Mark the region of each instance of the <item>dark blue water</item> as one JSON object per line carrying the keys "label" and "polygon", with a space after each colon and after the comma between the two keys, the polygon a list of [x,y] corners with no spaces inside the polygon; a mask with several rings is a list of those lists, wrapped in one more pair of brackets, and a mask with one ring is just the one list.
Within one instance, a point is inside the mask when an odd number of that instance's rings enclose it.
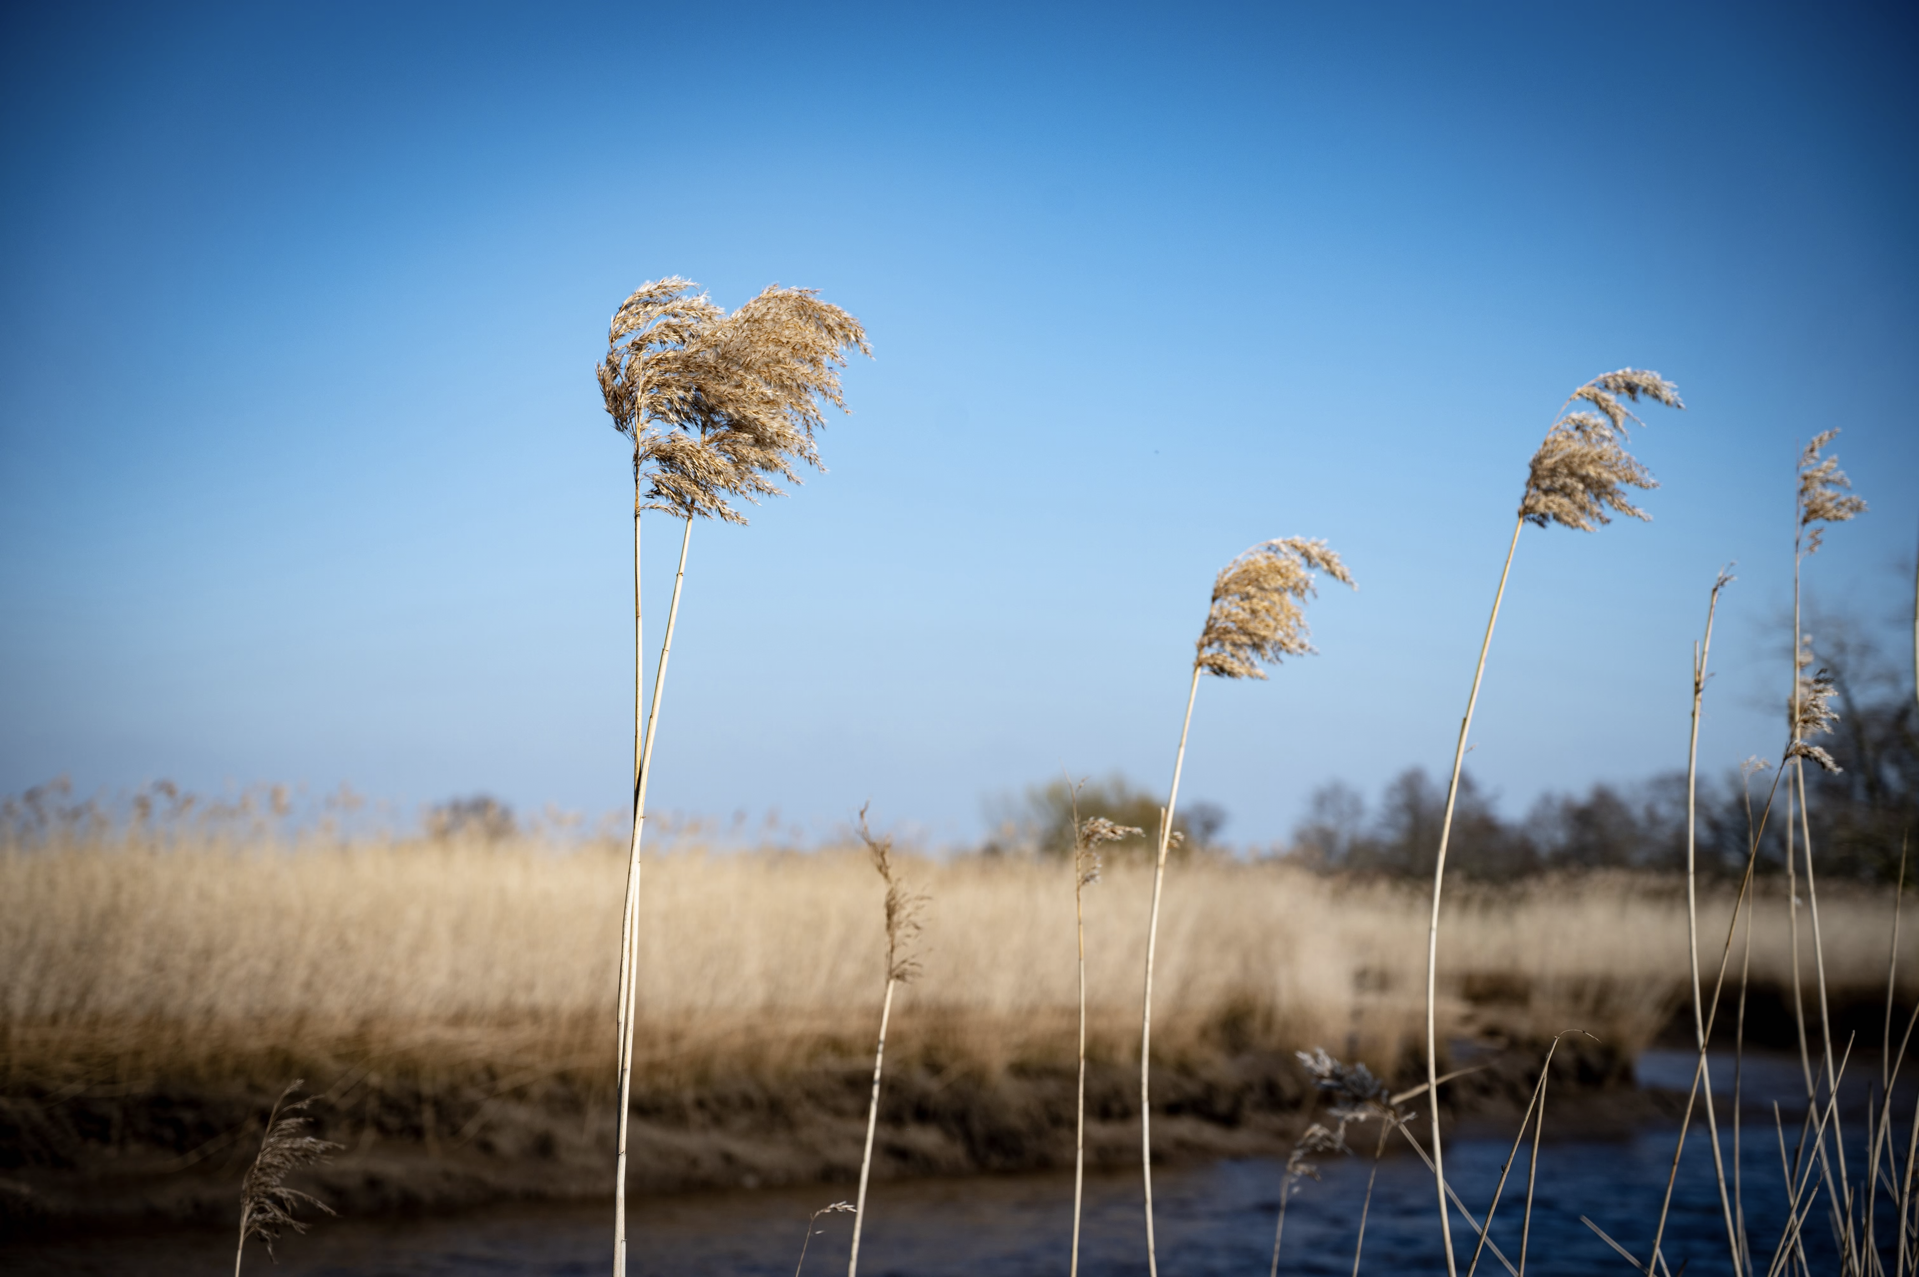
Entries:
{"label": "dark blue water", "polygon": [[[610,1266],[610,1209],[593,1206],[495,1210],[469,1216],[366,1222],[321,1219],[308,1235],[283,1238],[277,1266],[250,1247],[247,1272],[302,1277],[343,1274],[419,1277],[606,1273]],[[874,1185],[859,1267],[872,1277],[1064,1274],[1069,1260],[1071,1175],[1046,1174]],[[1638,1257],[1647,1255],[1677,1131],[1662,1125],[1606,1139],[1553,1140],[1550,1119],[1540,1161],[1527,1271],[1540,1274],[1618,1274],[1632,1271],[1579,1217],[1588,1216]],[[634,1202],[633,1272],[650,1277],[777,1277],[794,1271],[808,1214],[851,1191],[848,1186],[715,1192]],[[1268,1273],[1283,1165],[1271,1159],[1249,1159],[1162,1170],[1155,1176],[1160,1269],[1168,1277]],[[1444,1272],[1431,1173],[1402,1143],[1379,1162],[1359,1271],[1376,1274]],[[14,1272],[197,1274],[231,1271],[232,1241],[223,1233],[86,1238],[0,1252],[0,1269]],[[1351,1274],[1371,1159],[1365,1155],[1322,1162],[1323,1181],[1306,1183],[1289,1207],[1280,1267],[1282,1273]],[[1702,1135],[1689,1139],[1662,1250],[1673,1273],[1726,1273],[1732,1269],[1708,1150]],[[1137,1172],[1088,1179],[1081,1270],[1091,1277],[1145,1272],[1141,1192]],[[1778,1141],[1769,1117],[1746,1128],[1742,1166],[1751,1245],[1764,1271],[1786,1209]],[[1448,1178],[1482,1219],[1512,1138],[1463,1137],[1448,1144]],[[807,1254],[807,1274],[845,1271],[850,1216],[825,1216]],[[1525,1183],[1523,1153],[1491,1228],[1494,1242],[1517,1264]],[[1815,1211],[1805,1234],[1816,1273],[1833,1246],[1822,1214]],[[1474,1240],[1471,1228],[1454,1216],[1462,1274]],[[1479,1272],[1507,1271],[1489,1254]],[[1780,1076],[1789,1087],[1798,1078],[1796,1061]],[[1666,1081],[1655,1058],[1641,1071]],[[1371,1131],[1354,1140],[1371,1153]]]}

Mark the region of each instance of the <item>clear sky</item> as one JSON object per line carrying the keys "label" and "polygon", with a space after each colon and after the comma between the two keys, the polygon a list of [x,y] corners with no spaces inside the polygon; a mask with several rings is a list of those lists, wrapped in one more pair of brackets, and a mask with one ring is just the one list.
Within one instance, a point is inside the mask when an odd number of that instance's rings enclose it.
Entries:
{"label": "clear sky", "polygon": [[[0,220],[0,792],[59,775],[110,794],[165,776],[204,791],[261,780],[356,788],[402,808],[475,791],[597,814],[623,805],[630,762],[630,473],[592,378],[610,312],[643,279],[683,273],[730,308],[770,282],[815,287],[866,322],[877,358],[850,368],[820,474],[740,527],[696,526],[652,792],[660,808],[829,830],[869,798],[880,821],[946,843],[983,832],[982,802],[1069,769],[1165,784],[1211,575],[1238,551],[1271,536],[1327,537],[1360,581],[1312,604],[1318,654],[1252,682],[1202,685],[1183,793],[1225,806],[1233,841],[1282,838],[1314,786],[1338,777],[1369,792],[1405,765],[1446,766],[1529,454],[1566,393],[1605,369],[1650,366],[1679,383],[1689,411],[1652,413],[1634,451],[1660,478],[1648,523],[1525,533],[1491,660],[1470,766],[1513,812],[1538,793],[1684,765],[1689,653],[1715,569],[1734,559],[1702,752],[1709,769],[1777,751],[1796,447],[1826,426],[1872,513],[1832,533],[1811,571],[1817,596],[1886,610],[1915,541],[1919,47],[1910,6],[1651,5],[841,6],[290,5],[10,6],[0,32],[6,197]],[[649,644],[658,638],[679,524],[647,516]]]}

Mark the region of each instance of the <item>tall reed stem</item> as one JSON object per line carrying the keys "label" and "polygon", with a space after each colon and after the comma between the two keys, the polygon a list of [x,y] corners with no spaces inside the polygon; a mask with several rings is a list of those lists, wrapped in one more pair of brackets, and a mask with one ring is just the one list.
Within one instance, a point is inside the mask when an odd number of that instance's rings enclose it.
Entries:
{"label": "tall reed stem", "polygon": [[877,1119],[886,1036],[890,1019],[890,1009],[897,980],[889,974],[885,990],[869,1108],[869,1112],[859,1184],[855,1207],[848,1273],[848,1277],[856,1277],[859,1252]]}
{"label": "tall reed stem", "polygon": [[[616,1229],[613,1277],[624,1277],[626,1269],[626,1181],[637,974],[638,926],[637,914],[641,873],[641,849],[646,793],[659,709],[681,595],[692,521],[689,516],[683,535],[663,643],[643,736],[636,733],[634,811],[630,841],[628,882],[623,927],[619,1001],[619,1088],[616,1145]],[[635,561],[636,725],[639,721],[641,677],[640,634],[640,539],[638,503],[636,499],[635,524]]]}
{"label": "tall reed stem", "polygon": [[1164,871],[1170,846],[1177,795],[1196,693],[1202,668],[1195,663],[1167,805],[1161,815],[1150,915],[1144,980],[1140,1069],[1140,1088],[1144,1197],[1149,1266],[1149,1277],[1157,1277],[1157,1269],[1152,1188],[1149,1085],[1152,997],[1157,931]]}
{"label": "tall reed stem", "polygon": [[[1697,767],[1699,734],[1718,594],[1732,578],[1723,570],[1710,590],[1708,611],[1702,640],[1694,646],[1692,656],[1692,694],[1687,777],[1686,869],[1688,941],[1692,1001],[1697,1055],[1693,1094],[1703,1094],[1715,1173],[1734,1272],[1741,1271],[1738,1234],[1718,1131],[1707,1057],[1708,1027],[1699,963],[1698,915],[1696,885]],[[1678,1162],[1684,1147],[1685,1127],[1682,1123],[1666,1194],[1652,1248],[1650,1264],[1658,1262]],[[1717,1011],[1718,984],[1713,992]]]}
{"label": "tall reed stem", "polygon": [[[1804,849],[1808,911],[1810,915],[1821,1028],[1823,1069],[1831,1093],[1837,1097],[1827,990],[1802,758],[1789,759],[1795,775],[1788,787],[1787,821],[1789,881],[1792,885],[1794,1010],[1809,1102],[1816,1102],[1816,1079],[1810,1061],[1800,981],[1797,914],[1799,901],[1792,872],[1793,803],[1796,796],[1799,816],[1799,840]],[[1801,569],[1807,553],[1806,532],[1808,513],[1804,491],[1796,491],[1793,579],[1792,692],[1791,706],[1794,740],[1798,738],[1803,707],[1801,689],[1802,600]],[[1835,1122],[1833,1134],[1838,1156],[1838,1186],[1834,1188],[1832,1166],[1822,1136],[1815,1151],[1828,1186],[1828,1209],[1833,1212],[1836,1232],[1842,1230],[1840,1211],[1850,1211],[1842,1132]]]}
{"label": "tall reed stem", "polygon": [[1453,1253],[1442,1152],[1437,1086],[1436,991],[1437,949],[1441,902],[1446,859],[1462,769],[1471,724],[1491,642],[1524,519],[1517,519],[1486,629],[1456,747],[1435,866],[1426,985],[1426,1051],[1427,1095],[1431,1115],[1432,1157],[1448,1277],[1457,1277],[1456,1258]]}
{"label": "tall reed stem", "polygon": [[1081,1230],[1083,1191],[1086,1063],[1086,969],[1083,912],[1084,874],[1078,861],[1077,848],[1081,837],[1076,802],[1074,808],[1075,862],[1074,866],[1076,927],[1078,952],[1078,1009],[1076,1139],[1073,1217],[1069,1277],[1077,1277]]}

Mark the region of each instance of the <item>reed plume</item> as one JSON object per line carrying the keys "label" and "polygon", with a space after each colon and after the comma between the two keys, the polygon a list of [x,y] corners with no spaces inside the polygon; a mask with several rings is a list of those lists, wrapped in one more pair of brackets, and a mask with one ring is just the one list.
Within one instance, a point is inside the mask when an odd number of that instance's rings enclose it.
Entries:
{"label": "reed plume", "polygon": [[1654,372],[1627,368],[1599,376],[1575,390],[1562,406],[1532,458],[1459,733],[1437,851],[1429,931],[1426,994],[1426,1065],[1436,1190],[1448,1275],[1457,1277],[1441,1145],[1437,1064],[1436,977],[1439,918],[1447,854],[1470,727],[1493,633],[1521,531],[1529,523],[1544,527],[1554,523],[1582,531],[1593,531],[1617,513],[1644,520],[1650,517],[1628,500],[1624,489],[1656,487],[1651,474],[1626,451],[1629,423],[1645,424],[1627,407],[1644,399],[1677,409],[1684,407],[1675,386]]}
{"label": "reed plume", "polygon": [[[839,379],[849,349],[871,355],[862,326],[848,312],[819,300],[815,290],[769,287],[729,315],[677,275],[644,284],[621,305],[610,322],[607,354],[596,370],[607,413],[632,446],[634,505],[635,729],[632,818],[617,1009],[619,1109],[617,1120],[615,1277],[626,1272],[625,1193],[637,943],[635,932],[648,767],[679,604],[694,517],[745,524],[734,500],[751,503],[782,492],[778,481],[800,482],[797,465],[821,468],[814,435],[824,424],[821,401],[845,410]],[[651,703],[642,715],[643,687],[640,590],[641,513],[659,510],[686,522]]]}
{"label": "reed plume", "polygon": [[1346,1155],[1352,1151],[1344,1140],[1344,1122],[1331,1129],[1316,1120],[1308,1125],[1289,1151],[1281,1183],[1280,1197],[1269,1277],[1277,1277],[1280,1253],[1289,1202],[1302,1189],[1306,1179],[1318,1181],[1321,1177],[1313,1157],[1331,1154]]}
{"label": "reed plume", "polygon": [[815,1234],[817,1222],[822,1216],[839,1213],[852,1213],[855,1209],[851,1203],[840,1201],[828,1205],[812,1213],[808,1220],[801,1250],[795,1272],[795,1277],[800,1277],[811,1238]]}
{"label": "reed plume", "polygon": [[1321,540],[1283,537],[1256,545],[1233,560],[1217,575],[1206,620],[1196,644],[1191,682],[1167,804],[1160,815],[1145,966],[1140,1053],[1140,1086],[1144,1199],[1150,1277],[1157,1277],[1151,1168],[1150,1085],[1151,1011],[1157,931],[1165,864],[1176,837],[1172,829],[1186,745],[1200,676],[1206,672],[1222,678],[1266,678],[1259,665],[1313,652],[1302,604],[1316,593],[1316,569],[1351,587],[1355,584],[1338,556]]}
{"label": "reed plume", "polygon": [[[1348,1065],[1329,1055],[1322,1047],[1310,1052],[1295,1053],[1313,1079],[1317,1090],[1332,1100],[1328,1112],[1338,1126],[1323,1142],[1329,1147],[1346,1153],[1345,1134],[1348,1125],[1378,1119],[1380,1124],[1360,1217],[1353,1261],[1353,1277],[1358,1277],[1374,1186],[1388,1134],[1403,1127],[1413,1114],[1401,1108],[1391,1089],[1362,1063]],[[1279,1238],[1277,1228],[1273,1263],[1276,1272]]]}
{"label": "reed plume", "polygon": [[[1828,771],[1838,771],[1836,762],[1809,738],[1828,732],[1838,716],[1831,706],[1832,682],[1823,669],[1807,675],[1814,663],[1810,642],[1802,628],[1802,570],[1806,559],[1819,552],[1828,526],[1852,520],[1867,509],[1866,501],[1850,492],[1850,482],[1833,457],[1821,455],[1840,431],[1831,428],[1811,438],[1796,462],[1793,580],[1793,677],[1789,713],[1789,743],[1781,765],[1792,767],[1787,795],[1786,833],[1793,968],[1793,1004],[1808,1102],[1816,1100],[1817,1083],[1809,1052],[1798,960],[1798,919],[1797,864],[1803,863],[1806,882],[1806,903],[1811,924],[1822,1043],[1821,1060],[1828,1088],[1837,1087],[1815,870],[1813,860],[1803,762],[1808,759]],[[1839,1150],[1837,1193],[1850,1194],[1843,1149]],[[1831,1189],[1832,1167],[1822,1140],[1816,1151]]]}
{"label": "reed plume", "polygon": [[884,909],[886,944],[886,980],[863,1156],[854,1216],[847,1277],[856,1277],[859,1251],[875,1133],[887,1031],[895,987],[912,979],[920,972],[913,945],[921,930],[920,918],[927,898],[909,889],[899,875],[894,859],[891,837],[875,838],[866,821],[867,807],[862,807],[858,819],[858,834],[885,886]]}
{"label": "reed plume", "polygon": [[251,1237],[260,1239],[272,1257],[274,1244],[283,1228],[303,1234],[308,1226],[293,1213],[300,1205],[310,1205],[329,1215],[335,1213],[324,1202],[287,1184],[288,1177],[299,1168],[323,1162],[342,1146],[305,1133],[310,1119],[304,1115],[312,1099],[286,1102],[302,1083],[296,1080],[283,1091],[271,1110],[259,1150],[242,1183],[240,1222],[235,1262],[236,1277],[240,1274],[245,1244]]}
{"label": "reed plume", "polygon": [[1087,1029],[1085,936],[1083,902],[1085,889],[1098,882],[1102,868],[1100,846],[1144,835],[1143,828],[1123,826],[1099,816],[1080,821],[1077,797],[1083,782],[1069,785],[1075,844],[1074,860],[1076,932],[1078,960],[1078,1006],[1076,1140],[1073,1225],[1068,1277],[1077,1277],[1083,1196],[1085,1129],[1086,1043]]}

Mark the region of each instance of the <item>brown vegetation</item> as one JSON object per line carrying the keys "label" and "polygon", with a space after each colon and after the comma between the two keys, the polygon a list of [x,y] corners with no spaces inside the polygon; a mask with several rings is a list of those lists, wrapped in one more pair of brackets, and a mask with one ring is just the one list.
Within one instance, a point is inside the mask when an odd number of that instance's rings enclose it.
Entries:
{"label": "brown vegetation", "polygon": [[[312,1080],[316,1130],[349,1150],[323,1177],[329,1199],[347,1206],[600,1190],[612,1140],[608,1059],[625,849],[513,843],[389,842],[342,848],[57,846],[0,853],[0,1098],[15,1160],[0,1176],[51,1204],[110,1147],[146,1149],[120,1166],[222,1171],[220,1214],[259,1134],[258,1113],[291,1075]],[[882,885],[860,852],[663,856],[642,901],[636,1111],[645,1185],[856,1176],[871,1076],[872,997],[886,962]],[[1419,889],[1196,856],[1162,901],[1155,1048],[1155,1154],[1233,1146],[1262,1114],[1289,1113],[1306,1089],[1290,1052],[1326,1043],[1403,1080],[1420,1062],[1423,951]],[[1012,858],[913,863],[910,876],[929,894],[919,978],[897,995],[875,1175],[1072,1162],[1077,988],[1070,865]],[[1673,878],[1593,874],[1456,890],[1447,907],[1441,1013],[1447,1039],[1515,1050],[1518,1103],[1533,1086],[1537,1045],[1566,1028],[1588,1029],[1611,1050],[1575,1063],[1588,1083],[1615,1079],[1681,1003],[1686,969],[1683,883]],[[1134,1058],[1151,868],[1116,865],[1086,898],[1089,1157],[1109,1166],[1137,1156],[1137,1103],[1124,1080]],[[1881,897],[1827,887],[1821,901],[1831,988],[1882,998],[1889,907]],[[1785,987],[1790,953],[1784,901],[1760,899],[1751,970],[1759,990]],[[1724,927],[1729,893],[1702,890],[1704,925]],[[1480,1077],[1447,1088],[1454,1103],[1506,1086]],[[1919,971],[1909,928],[1900,971]]]}

